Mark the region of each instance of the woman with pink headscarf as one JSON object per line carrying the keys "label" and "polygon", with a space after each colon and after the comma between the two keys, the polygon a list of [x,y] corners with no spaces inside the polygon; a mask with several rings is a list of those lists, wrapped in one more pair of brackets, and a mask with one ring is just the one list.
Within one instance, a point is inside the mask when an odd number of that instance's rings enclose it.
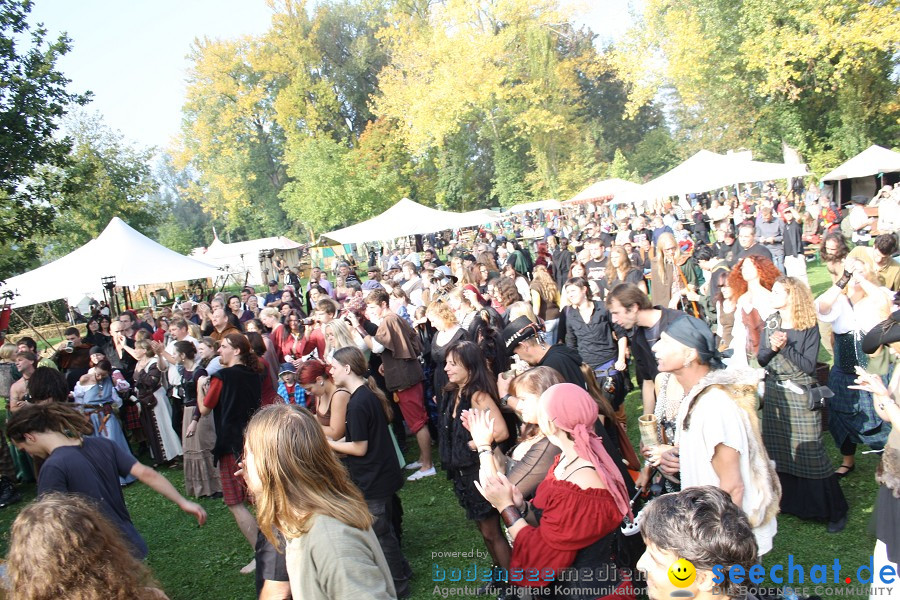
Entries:
{"label": "woman with pink headscarf", "polygon": [[[512,585],[552,589],[551,597],[582,600],[601,598],[634,598],[630,580],[622,574],[616,564],[616,533],[626,515],[631,516],[628,493],[620,471],[593,430],[598,414],[597,405],[585,390],[575,384],[563,383],[548,388],[540,397],[538,422],[541,430],[561,452],[543,481],[538,487],[532,502],[525,502],[520,491],[502,475],[484,476],[478,487],[484,496],[500,513],[514,542],[509,574]],[[590,573],[590,579],[579,580],[579,574]]]}

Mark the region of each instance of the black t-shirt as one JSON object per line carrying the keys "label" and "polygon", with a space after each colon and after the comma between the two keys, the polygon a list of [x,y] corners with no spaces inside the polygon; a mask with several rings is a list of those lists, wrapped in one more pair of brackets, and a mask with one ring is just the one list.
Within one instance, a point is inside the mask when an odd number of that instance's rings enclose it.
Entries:
{"label": "black t-shirt", "polygon": [[127,540],[131,543],[134,556],[140,560],[147,556],[148,548],[132,522],[121,490],[119,477],[127,476],[136,462],[135,458],[108,439],[97,437],[85,437],[81,446],[63,446],[55,449],[41,467],[38,479],[38,496],[53,492],[80,494],[94,501],[104,515],[119,528]]}
{"label": "black t-shirt", "polygon": [[647,228],[632,230],[629,235],[630,240],[635,247],[639,247],[646,240],[653,240],[653,234],[651,230]]}
{"label": "black t-shirt", "polygon": [[739,254],[736,262],[750,255],[757,255],[770,260],[773,260],[771,251],[760,243],[756,243],[748,249],[742,249]]}
{"label": "black t-shirt", "polygon": [[598,282],[605,276],[606,264],[606,259],[598,261],[593,259],[585,263],[586,278],[591,281]]}
{"label": "black t-shirt", "polygon": [[351,396],[348,403],[346,417],[346,442],[368,441],[368,448],[364,457],[346,455],[346,463],[352,480],[360,489],[366,499],[383,499],[391,496],[403,486],[403,479],[398,459],[388,429],[388,422],[379,400],[366,385],[361,385]]}

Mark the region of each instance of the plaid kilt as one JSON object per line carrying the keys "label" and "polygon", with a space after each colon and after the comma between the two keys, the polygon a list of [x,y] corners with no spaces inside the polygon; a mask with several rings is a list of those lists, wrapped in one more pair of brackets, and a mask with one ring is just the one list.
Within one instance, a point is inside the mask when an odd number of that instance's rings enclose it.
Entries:
{"label": "plaid kilt", "polygon": [[120,415],[123,423],[124,429],[128,431],[138,430],[142,429],[142,424],[140,420],[140,416],[137,404],[129,403],[123,405],[119,410]]}
{"label": "plaid kilt", "polygon": [[834,468],[824,446],[822,439],[823,430],[820,413],[816,411],[809,411],[806,394],[798,394],[782,387],[779,382],[767,372],[762,417],[762,437],[769,456],[776,464],[776,471],[807,479],[823,479],[832,475]]}
{"label": "plaid kilt", "polygon": [[[829,375],[828,386],[834,393],[834,397],[827,400],[829,412],[829,429],[838,448],[848,439],[855,444],[864,444],[875,450],[883,449],[891,430],[890,424],[883,422],[874,410],[872,393],[848,388],[855,383],[856,373],[849,373],[838,367],[833,367]],[[882,376],[883,381],[888,384],[888,376]]]}
{"label": "plaid kilt", "polygon": [[222,487],[224,504],[227,506],[233,506],[245,502],[248,498],[248,493],[244,479],[233,474],[238,470],[237,459],[232,453],[226,453],[218,459],[218,465]]}

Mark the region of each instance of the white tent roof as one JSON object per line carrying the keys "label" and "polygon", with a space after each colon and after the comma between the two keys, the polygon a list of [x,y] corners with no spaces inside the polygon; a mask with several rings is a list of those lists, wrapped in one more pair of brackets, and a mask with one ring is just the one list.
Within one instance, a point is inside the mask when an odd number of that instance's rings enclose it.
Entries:
{"label": "white tent roof", "polygon": [[546,200],[534,201],[532,202],[517,204],[506,209],[507,212],[522,212],[534,210],[560,210],[563,204],[559,201],[554,199],[548,199]]}
{"label": "white tent roof", "polygon": [[783,179],[794,177],[805,176],[808,172],[805,165],[770,163],[750,160],[748,153],[724,155],[702,150],[693,156],[663,175],[617,197],[621,201],[635,201],[669,197],[687,193],[704,192],[736,184]]}
{"label": "white tent roof", "polygon": [[640,188],[639,184],[617,178],[613,178],[595,182],[575,196],[564,202],[567,204],[575,204],[587,202],[594,202],[616,197],[619,194]]}
{"label": "white tent roof", "polygon": [[117,286],[127,286],[167,282],[209,277],[215,277],[221,273],[216,267],[170,250],[143,235],[132,228],[118,217],[114,217],[98,237],[60,259],[21,275],[8,279],[0,289],[0,294],[10,291],[16,294],[11,303],[16,306],[25,306],[67,297],[77,296],[102,290],[101,278],[115,275]]}
{"label": "white tent roof", "polygon": [[289,250],[299,248],[301,244],[283,236],[276,236],[232,243],[224,243],[217,236],[201,256],[206,260],[218,262],[218,259],[231,258],[239,259],[242,255],[246,258],[251,258],[256,262],[259,251],[268,250]]}
{"label": "white tent roof", "polygon": [[500,218],[500,215],[489,210],[478,210],[461,213],[442,211],[424,206],[406,198],[404,198],[384,212],[366,221],[328,233],[323,236],[339,243],[360,243],[379,240],[389,240],[410,235],[430,233],[450,229],[481,225]]}
{"label": "white tent roof", "polygon": [[900,172],[900,153],[885,148],[877,145],[872,145],[867,149],[839,166],[823,177],[821,181],[833,181],[871,176],[887,172]]}

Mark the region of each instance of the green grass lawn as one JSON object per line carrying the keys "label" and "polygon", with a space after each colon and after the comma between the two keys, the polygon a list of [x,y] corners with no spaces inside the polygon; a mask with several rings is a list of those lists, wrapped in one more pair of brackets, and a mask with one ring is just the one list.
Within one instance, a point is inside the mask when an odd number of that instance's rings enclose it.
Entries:
{"label": "green grass lawn", "polygon": [[[137,528],[144,536],[150,548],[149,564],[164,590],[175,600],[245,599],[254,597],[254,576],[242,576],[237,571],[253,557],[222,501],[200,501],[209,513],[208,524],[202,528],[165,499],[138,483],[125,490],[126,499]],[[401,493],[405,512],[403,546],[415,572],[412,598],[435,598],[434,565],[446,570],[469,567],[474,563],[487,568],[490,561],[461,556],[449,558],[446,553],[484,553],[484,546],[474,526],[466,520],[445,477],[440,472],[438,476],[405,485]],[[848,527],[840,534],[828,534],[823,523],[804,522],[789,516],[779,516],[774,548],[763,560],[764,567],[786,562],[792,554],[794,563],[810,567],[814,564],[831,564],[838,557],[845,571],[867,563],[875,542],[869,528],[876,489],[873,473],[878,460],[875,455],[857,454],[857,470],[841,482],[851,508]],[[630,436],[636,445],[638,438],[637,418],[641,411],[638,391],[627,398]],[[0,550],[5,554],[8,543],[9,527],[17,511],[16,506],[0,511]],[[819,295],[830,283],[822,266],[809,270],[814,292]],[[184,489],[181,470],[162,470],[179,489]],[[824,440],[837,466],[841,460],[827,431]],[[34,497],[34,485],[22,486],[28,501]],[[463,583],[451,584],[442,585],[463,588]]]}

